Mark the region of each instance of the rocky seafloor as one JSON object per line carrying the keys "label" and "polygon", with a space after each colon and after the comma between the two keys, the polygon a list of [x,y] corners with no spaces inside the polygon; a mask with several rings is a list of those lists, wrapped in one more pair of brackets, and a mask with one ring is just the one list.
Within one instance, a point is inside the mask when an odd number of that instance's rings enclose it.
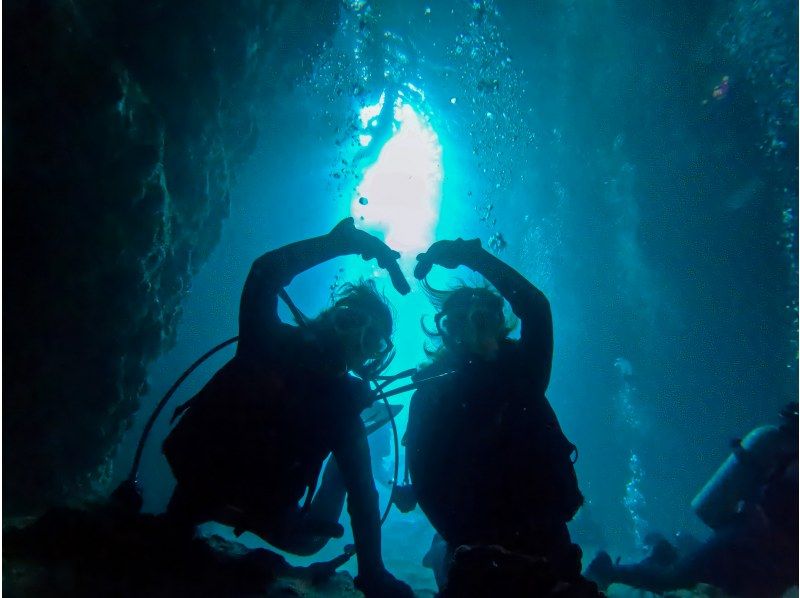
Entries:
{"label": "rocky seafloor", "polygon": [[[217,535],[191,535],[173,525],[162,516],[126,512],[109,503],[86,509],[61,508],[52,510],[36,520],[8,523],[3,533],[3,591],[10,596],[249,596],[353,597],[361,595],[348,572],[335,572],[329,562],[294,568],[281,556],[265,548],[250,548]],[[556,598],[587,598],[600,596],[593,583],[585,582],[579,585],[560,583],[551,575],[545,562],[506,552],[498,547],[466,547],[458,552],[444,597],[531,595]],[[433,596],[431,589],[414,592],[419,597]]]}
{"label": "rocky seafloor", "polygon": [[[9,520],[3,531],[3,592],[9,596],[201,596],[342,598],[362,596],[349,572],[336,572],[330,561],[303,567],[292,566],[283,556],[265,548],[251,548],[217,534],[190,534],[173,526],[162,516],[129,512],[110,501],[87,508],[60,508],[51,510],[39,518]],[[603,596],[592,583],[566,584],[550,575],[546,563],[496,547],[462,547],[457,553],[447,586],[440,594],[441,598],[491,596],[541,596],[547,598],[586,598]],[[716,588],[702,584],[693,589],[665,593],[670,598],[725,598],[727,594]],[[611,598],[640,597],[648,593],[613,584],[605,594]],[[419,598],[437,596],[431,589],[414,590]],[[788,591],[786,597],[797,596],[797,588]]]}

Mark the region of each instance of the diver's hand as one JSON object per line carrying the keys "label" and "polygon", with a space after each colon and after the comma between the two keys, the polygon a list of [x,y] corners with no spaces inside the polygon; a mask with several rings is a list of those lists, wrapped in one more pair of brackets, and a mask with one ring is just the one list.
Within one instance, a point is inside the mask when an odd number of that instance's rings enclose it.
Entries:
{"label": "diver's hand", "polygon": [[397,261],[400,257],[400,253],[392,249],[376,237],[356,228],[352,217],[348,217],[339,222],[328,234],[329,239],[346,251],[360,254],[364,260],[377,259],[379,266],[387,270],[390,276],[393,285],[398,292],[404,295],[410,292],[410,287],[398,265]]}
{"label": "diver's hand", "polygon": [[414,592],[407,584],[397,579],[386,570],[381,571],[368,575],[362,574],[357,576],[354,581],[354,586],[364,594],[366,598],[414,598]]}
{"label": "diver's hand", "polygon": [[464,264],[466,258],[481,249],[481,244],[479,239],[466,240],[459,238],[455,240],[444,240],[435,242],[426,252],[417,256],[417,264],[414,271],[414,276],[418,279],[423,279],[430,271],[433,265],[439,265],[448,269],[452,269]]}
{"label": "diver's hand", "polygon": [[600,551],[587,567],[583,575],[589,580],[595,583],[604,592],[610,584],[614,582],[615,567],[609,554],[604,551]]}

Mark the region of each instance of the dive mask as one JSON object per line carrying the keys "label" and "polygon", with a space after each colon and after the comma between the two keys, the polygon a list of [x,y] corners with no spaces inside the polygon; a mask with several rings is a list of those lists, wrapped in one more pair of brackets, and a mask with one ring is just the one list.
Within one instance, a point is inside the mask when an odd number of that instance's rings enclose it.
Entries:
{"label": "dive mask", "polygon": [[502,311],[475,296],[467,309],[457,309],[450,313],[446,311],[439,312],[434,318],[438,334],[442,337],[445,342],[460,344],[460,339],[466,326],[471,326],[477,334],[493,333],[501,331],[504,323],[504,316]]}
{"label": "dive mask", "polygon": [[361,354],[367,356],[366,361],[353,371],[365,378],[371,378],[378,374],[386,368],[394,355],[394,347],[390,338],[384,334],[371,315],[361,309],[345,304],[340,304],[333,309],[332,314],[333,327],[337,334],[344,336],[356,337],[359,339]]}

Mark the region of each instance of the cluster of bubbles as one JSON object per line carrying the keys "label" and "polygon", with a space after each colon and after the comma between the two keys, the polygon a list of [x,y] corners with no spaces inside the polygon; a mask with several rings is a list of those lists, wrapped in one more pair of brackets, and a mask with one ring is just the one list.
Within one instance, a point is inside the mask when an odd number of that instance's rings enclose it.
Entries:
{"label": "cluster of bubbles", "polygon": [[[463,128],[468,136],[478,175],[469,194],[469,201],[481,198],[475,205],[479,218],[489,229],[487,247],[495,253],[506,249],[507,240],[497,228],[497,214],[494,208],[509,191],[509,184],[522,178],[524,165],[525,147],[533,142],[534,136],[530,130],[522,104],[524,95],[521,73],[514,66],[500,26],[500,14],[493,0],[476,0],[452,13],[456,32],[447,47],[447,76],[455,79],[457,93],[449,101],[464,119]],[[385,102],[393,103],[399,98],[411,103],[418,113],[430,111],[420,90],[424,82],[425,63],[411,38],[384,29],[380,10],[365,0],[348,0],[343,2],[337,34],[334,39],[323,47],[304,91],[322,107],[316,117],[334,134],[337,152],[330,174],[332,196],[349,201],[369,160],[363,160],[366,128],[358,119],[358,110],[374,105],[383,93]]]}
{"label": "cluster of bubbles", "polygon": [[[793,320],[793,331],[798,327],[797,276],[798,271],[796,234],[798,197],[797,190],[796,152],[798,118],[798,91],[797,84],[798,50],[797,31],[798,3],[766,0],[739,0],[728,18],[716,33],[723,46],[743,69],[743,75],[749,84],[764,130],[761,148],[766,156],[772,159],[773,168],[784,180],[784,184],[776,190],[780,196],[782,235],[776,242],[782,246],[789,264],[793,289],[792,298],[786,306]],[[795,369],[797,358],[797,336],[792,334],[793,358],[787,367]]]}
{"label": "cluster of bubbles", "polygon": [[[784,207],[781,216],[783,228],[779,242],[782,245],[790,263],[790,268],[793,284],[797,284],[798,275],[796,229],[797,225],[796,212],[797,196],[794,191],[784,187],[782,191]],[[792,330],[797,331],[800,324],[798,317],[798,311],[797,288],[795,287],[792,297],[786,308],[790,313],[792,320]],[[797,334],[792,334],[791,341],[794,359],[787,364],[787,369],[796,369],[798,354],[798,341]]]}
{"label": "cluster of bubbles", "polygon": [[350,181],[353,174],[348,158],[343,157],[355,151],[358,146],[357,138],[358,128],[354,119],[347,119],[342,117],[350,112],[350,105],[354,94],[359,93],[360,88],[351,72],[351,66],[348,54],[335,41],[326,44],[315,64],[312,75],[305,83],[305,95],[311,102],[321,106],[320,110],[311,113],[322,130],[332,132],[335,137],[335,143],[338,149],[336,161],[332,166],[330,173],[330,182],[336,191],[335,196],[340,197],[344,188],[353,185]]}
{"label": "cluster of bubbles", "polygon": [[337,294],[340,287],[342,285],[346,282],[345,269],[340,267],[335,274],[331,283],[329,286],[329,304],[333,305],[336,299]]}
{"label": "cluster of bubbles", "polygon": [[643,549],[645,545],[645,536],[649,528],[649,524],[642,514],[646,506],[646,501],[642,492],[641,487],[644,476],[644,471],[639,458],[633,451],[631,451],[628,464],[631,477],[625,487],[625,492],[623,503],[630,516],[633,526],[633,533],[637,548]]}
{"label": "cluster of bubbles", "polygon": [[[548,281],[552,281],[554,257],[563,245],[563,232],[564,227],[563,218],[568,197],[566,187],[558,180],[552,182],[551,188],[556,201],[555,209],[549,214],[534,220],[529,213],[522,216],[525,229],[521,246],[521,257],[523,263],[530,264],[537,276],[537,280],[543,281],[544,286]],[[550,289],[544,289],[549,296],[553,293]]]}
{"label": "cluster of bubbles", "polygon": [[[470,5],[470,9],[462,13],[465,19],[448,51],[448,60],[457,76],[460,88],[467,91],[468,96],[459,104],[460,110],[467,114],[465,128],[468,134],[473,156],[478,166],[479,180],[469,194],[470,201],[475,196],[481,198],[476,206],[480,220],[490,228],[489,248],[500,252],[507,246],[502,234],[496,230],[497,218],[491,211],[509,191],[508,183],[522,176],[524,147],[533,141],[533,135],[528,126],[523,107],[524,95],[521,73],[515,68],[500,27],[500,13],[493,0],[475,0]],[[449,100],[455,105],[458,98]]]}
{"label": "cluster of bubbles", "polygon": [[[628,463],[630,478],[626,483],[623,504],[630,518],[632,525],[632,530],[636,546],[640,549],[644,547],[644,538],[649,526],[643,515],[646,508],[646,501],[641,487],[644,476],[644,470],[640,459],[632,448]],[[642,423],[634,404],[634,398],[637,392],[632,380],[634,372],[632,363],[624,357],[618,357],[613,364],[620,378],[620,388],[614,399],[616,411],[621,417],[628,432],[640,437],[643,430]]]}
{"label": "cluster of bubbles", "polygon": [[503,236],[501,232],[495,232],[489,237],[488,242],[488,246],[490,250],[497,254],[501,253],[507,246],[507,242]]}
{"label": "cluster of bubbles", "polygon": [[614,367],[620,376],[621,384],[619,392],[615,395],[614,399],[617,412],[620,414],[625,424],[630,431],[639,432],[642,430],[642,422],[638,415],[633,401],[636,393],[636,389],[632,382],[633,370],[632,365],[629,360],[623,357],[618,357],[614,363]]}
{"label": "cluster of bubbles", "polygon": [[[364,151],[363,137],[374,123],[362,124],[358,115],[364,108],[375,105],[382,96],[391,108],[399,98],[412,99],[418,104],[425,101],[418,92],[417,51],[410,41],[395,33],[381,29],[380,13],[365,0],[351,0],[342,4],[338,28],[334,39],[324,45],[315,63],[314,68],[303,90],[306,96],[323,108],[314,117],[321,120],[323,127],[333,132],[337,152],[330,174],[334,197],[349,202],[363,172],[370,164],[358,158]],[[385,123],[391,132],[392,123]]]}
{"label": "cluster of bubbles", "polygon": [[[489,202],[483,205],[477,206],[475,208],[479,215],[479,221],[483,222],[490,226],[494,226],[497,222],[497,218],[493,211],[494,207],[494,203]],[[472,197],[472,191],[468,192],[468,197]]]}
{"label": "cluster of bubbles", "polygon": [[557,218],[546,217],[542,219],[535,225],[531,223],[531,216],[527,214],[522,217],[526,227],[521,243],[520,252],[521,261],[536,274],[537,280],[542,281],[539,285],[548,296],[552,295],[550,289],[545,288],[547,282],[552,280],[554,255],[562,243],[560,233],[561,228]]}
{"label": "cluster of bubbles", "polygon": [[788,148],[790,136],[795,137],[798,123],[797,92],[797,39],[796,35],[797,3],[763,0],[739,0],[728,19],[717,32],[726,50],[744,66],[744,75],[751,85],[760,115],[765,125],[766,134],[762,147],[767,154],[779,156]]}
{"label": "cluster of bubbles", "polygon": [[[656,274],[642,248],[640,225],[641,217],[640,198],[636,188],[637,168],[633,163],[622,160],[613,176],[605,184],[603,196],[612,212],[613,224],[609,233],[616,247],[616,260],[615,267],[622,281],[621,296],[625,301],[651,324],[655,323],[662,301]],[[618,135],[614,143],[615,147],[620,148],[625,139]]]}

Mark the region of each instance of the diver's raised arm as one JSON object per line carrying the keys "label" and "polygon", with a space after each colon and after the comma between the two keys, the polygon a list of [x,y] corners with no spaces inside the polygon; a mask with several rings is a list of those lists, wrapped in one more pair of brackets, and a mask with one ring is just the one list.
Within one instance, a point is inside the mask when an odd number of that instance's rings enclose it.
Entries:
{"label": "diver's raised arm", "polygon": [[265,330],[280,323],[277,311],[278,291],[290,283],[296,275],[336,257],[346,255],[359,254],[366,260],[376,258],[380,266],[388,270],[395,288],[404,295],[411,290],[396,261],[400,254],[372,235],[355,228],[352,218],[346,218],[340,222],[327,234],[296,242],[268,252],[256,259],[252,265],[243,289],[240,305],[239,324],[240,336],[246,345],[251,334],[260,334]]}

